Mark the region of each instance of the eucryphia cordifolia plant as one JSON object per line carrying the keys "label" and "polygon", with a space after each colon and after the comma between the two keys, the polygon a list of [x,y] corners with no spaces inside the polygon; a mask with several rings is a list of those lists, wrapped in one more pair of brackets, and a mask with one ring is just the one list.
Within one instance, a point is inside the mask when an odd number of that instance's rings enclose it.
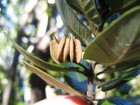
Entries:
{"label": "eucryphia cordifolia plant", "polygon": [[[139,70],[140,54],[140,21],[139,23],[140,16],[140,0],[119,0],[115,1],[109,0],[56,0],[56,5],[59,12],[63,21],[65,26],[71,34],[67,38],[65,37],[60,40],[56,38],[53,39],[50,44],[50,53],[52,58],[55,62],[46,62],[34,55],[29,53],[22,48],[13,41],[9,39],[17,50],[24,55],[25,59],[23,61],[26,67],[34,73],[35,73],[39,76],[45,81],[50,84],[58,87],[68,93],[82,97],[86,98],[88,103],[93,104],[96,99],[96,95],[100,91],[108,91],[129,81],[138,75],[137,71]],[[63,72],[64,77],[66,84],[61,82],[46,72],[47,71]],[[118,73],[118,76],[111,79],[103,79],[97,78],[100,74],[108,74]],[[102,65],[101,71],[98,71],[98,69],[95,69],[98,64]],[[74,37],[70,37],[72,33]]]}

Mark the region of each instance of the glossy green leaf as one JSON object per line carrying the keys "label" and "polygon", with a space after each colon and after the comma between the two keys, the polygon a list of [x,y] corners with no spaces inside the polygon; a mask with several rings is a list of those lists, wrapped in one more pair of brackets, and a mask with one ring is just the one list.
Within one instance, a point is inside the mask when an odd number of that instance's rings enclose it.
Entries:
{"label": "glossy green leaf", "polygon": [[18,51],[22,54],[23,54],[26,59],[35,65],[39,67],[44,70],[60,71],[74,71],[82,73],[83,70],[84,72],[84,68],[78,65],[73,63],[74,67],[68,67],[64,65],[58,64],[54,64],[47,62],[45,62],[45,61],[41,59],[36,56],[35,56],[32,54],[28,52],[12,40],[10,38],[9,40]]}
{"label": "glossy green leaf", "polygon": [[67,3],[65,0],[56,0],[56,5],[59,12],[64,23],[64,24],[67,28],[73,35],[77,37],[82,41],[83,41],[87,44],[91,36],[91,33],[87,27],[77,18],[76,14],[73,10]]}
{"label": "glossy green leaf", "polygon": [[72,95],[76,95],[81,97],[85,97],[86,98],[85,96],[80,93],[69,86],[56,79],[50,75],[37,67],[34,66],[28,63],[27,61],[23,60],[24,63],[27,69],[31,71],[37,75],[47,83],[51,85],[56,86],[59,88]]}
{"label": "glossy green leaf", "polygon": [[84,55],[84,59],[87,59],[95,61],[104,65],[110,66],[111,65],[127,61],[131,61],[131,60],[135,61],[136,60],[140,60],[140,22],[139,23],[140,15],[140,6],[138,6],[126,12],[113,23],[101,33],[101,35],[96,38],[86,49]]}
{"label": "glossy green leaf", "polygon": [[130,69],[124,71],[126,72],[122,72],[124,73],[120,76],[118,76],[118,77],[111,80],[99,86],[102,90],[103,91],[107,91],[117,87],[131,80],[136,77],[139,73],[140,65],[138,65],[138,66],[130,68]]}
{"label": "glossy green leaf", "polygon": [[83,75],[79,73],[73,72],[66,72],[65,71],[64,76],[66,83],[67,83],[72,87],[81,93],[86,94],[87,90],[87,87],[88,83],[87,78]]}

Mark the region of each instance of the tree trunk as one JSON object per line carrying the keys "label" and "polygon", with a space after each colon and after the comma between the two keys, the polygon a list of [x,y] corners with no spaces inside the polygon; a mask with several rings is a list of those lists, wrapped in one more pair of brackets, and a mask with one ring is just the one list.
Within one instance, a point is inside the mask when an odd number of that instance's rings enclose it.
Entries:
{"label": "tree trunk", "polygon": [[[16,50],[15,50],[13,62],[9,70],[8,82],[6,86],[3,94],[2,105],[9,105],[9,101],[11,97],[10,97],[11,95],[12,87],[15,80],[17,69],[17,65],[19,56],[19,52]],[[20,46],[21,44],[21,40],[22,36],[24,33],[23,29],[24,27],[27,23],[30,15],[33,11],[38,2],[38,0],[30,0],[28,4],[26,6],[28,5],[28,10],[25,10],[25,12],[22,17],[21,20],[19,27],[19,29],[17,33],[17,41],[16,41]]]}

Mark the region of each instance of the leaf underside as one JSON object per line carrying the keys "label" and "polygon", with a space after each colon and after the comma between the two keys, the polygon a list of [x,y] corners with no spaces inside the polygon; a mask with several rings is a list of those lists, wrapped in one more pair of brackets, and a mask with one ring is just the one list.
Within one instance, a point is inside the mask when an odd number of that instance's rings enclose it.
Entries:
{"label": "leaf underside", "polygon": [[77,2],[79,5],[79,6],[81,9],[85,18],[86,18],[89,25],[90,29],[92,32],[92,33],[96,35],[96,31],[95,33],[96,30],[95,29],[99,27],[99,26],[102,22],[100,15],[96,7],[96,5],[94,0],[77,0]]}
{"label": "leaf underside", "polygon": [[140,15],[140,6],[138,6],[130,10],[125,13],[120,17],[106,29],[101,34],[100,36],[99,36],[86,48],[84,56],[84,59],[87,59],[95,61],[104,65],[110,66],[111,65],[127,61],[136,60],[140,60],[140,21],[139,23]]}
{"label": "leaf underside", "polygon": [[66,0],[66,1],[69,5],[69,6],[79,13],[82,14],[83,14],[83,12],[77,2],[77,0]]}
{"label": "leaf underside", "polygon": [[56,79],[48,74],[48,73],[42,71],[44,70],[39,69],[39,68],[32,65],[27,62],[28,61],[23,60],[23,62],[25,65],[27,69],[31,71],[37,75],[47,83],[51,85],[56,86],[59,88],[72,95],[75,95],[86,98],[85,96],[80,93],[69,86]]}
{"label": "leaf underside", "polygon": [[87,44],[89,40],[91,37],[91,33],[87,27],[77,18],[76,14],[73,10],[67,3],[65,0],[56,0],[56,5],[59,12],[64,23],[64,24],[66,27],[71,33],[82,41],[83,41]]}

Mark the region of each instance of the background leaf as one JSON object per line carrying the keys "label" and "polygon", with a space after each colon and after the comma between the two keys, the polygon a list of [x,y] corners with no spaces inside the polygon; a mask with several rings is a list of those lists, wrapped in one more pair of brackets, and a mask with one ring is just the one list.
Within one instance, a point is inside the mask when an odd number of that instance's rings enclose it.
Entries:
{"label": "background leaf", "polygon": [[24,63],[27,69],[31,71],[37,75],[47,83],[51,85],[56,86],[68,93],[72,95],[76,95],[81,97],[85,97],[86,99],[86,97],[77,91],[73,89],[69,86],[63,83],[51,76],[45,72],[44,72],[40,69],[39,68],[32,65],[27,62],[28,61],[23,60]]}
{"label": "background leaf", "polygon": [[87,27],[77,18],[76,14],[73,10],[67,3],[65,0],[56,0],[56,5],[59,12],[64,23],[64,24],[71,33],[82,41],[83,41],[87,44],[91,36],[91,33]]}
{"label": "background leaf", "polygon": [[[110,105],[109,103],[112,103],[111,105],[139,105],[140,104],[140,98],[139,97],[129,97],[125,99],[120,97],[112,97],[107,99],[103,99],[103,100],[99,101],[99,105]],[[105,104],[106,102],[107,104]],[[108,103],[108,102],[110,102]]]}
{"label": "background leaf", "polygon": [[140,60],[140,54],[139,56],[140,50],[140,22],[138,22],[140,18],[140,13],[139,15],[140,10],[140,6],[138,6],[130,10],[125,13],[120,17],[117,20],[101,33],[101,35],[96,38],[86,49],[84,55],[84,59],[88,59],[91,60],[96,61],[104,65],[105,65],[109,66],[114,64],[119,63],[126,61],[131,61],[131,60],[135,61],[136,60]]}

